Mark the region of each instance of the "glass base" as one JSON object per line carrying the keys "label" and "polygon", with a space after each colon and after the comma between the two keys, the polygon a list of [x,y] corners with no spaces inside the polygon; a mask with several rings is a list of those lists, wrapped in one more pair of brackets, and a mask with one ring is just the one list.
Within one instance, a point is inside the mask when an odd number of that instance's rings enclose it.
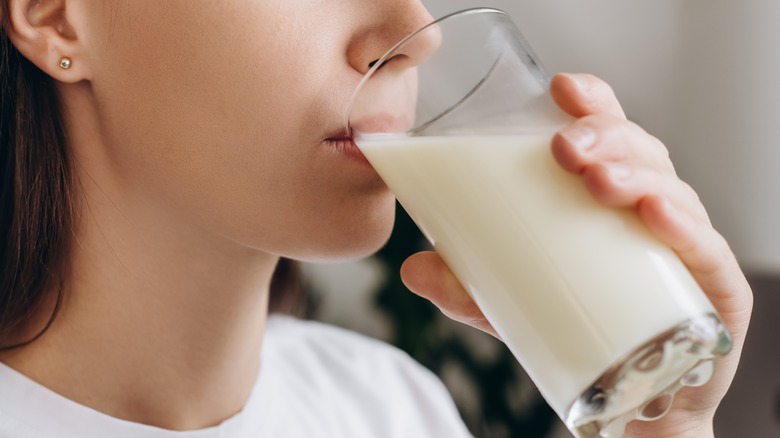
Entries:
{"label": "glass base", "polygon": [[579,438],[622,438],[627,423],[633,420],[653,421],[662,417],[669,411],[675,394],[680,388],[702,386],[710,379],[714,371],[714,358],[729,353],[732,343],[729,333],[715,314],[709,314],[690,320],[664,333],[636,350],[604,374],[575,401],[564,420],[568,428]]}

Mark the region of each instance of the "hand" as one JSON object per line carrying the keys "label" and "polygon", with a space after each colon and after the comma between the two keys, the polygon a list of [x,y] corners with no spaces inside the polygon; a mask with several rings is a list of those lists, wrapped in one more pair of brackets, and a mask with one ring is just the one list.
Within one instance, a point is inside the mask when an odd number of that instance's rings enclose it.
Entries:
{"label": "hand", "polygon": [[[730,354],[718,360],[715,374],[709,383],[699,388],[684,388],[677,394],[671,411],[663,418],[654,422],[633,421],[627,428],[626,437],[713,437],[712,422],[715,411],[730,385],[737,368],[752,309],[752,293],[735,257],[724,239],[712,226],[705,210],[693,189],[678,178],[663,144],[636,125],[628,121],[611,88],[604,82],[592,76],[561,74],[551,81],[551,95],[563,110],[577,119],[557,134],[552,141],[552,152],[556,160],[565,170],[579,175],[590,192],[597,200],[608,206],[634,208],[650,231],[676,251],[715,306],[733,337],[734,347]],[[451,318],[497,336],[490,324],[439,256],[432,251],[412,255],[401,268],[402,279],[409,289],[430,300]]]}

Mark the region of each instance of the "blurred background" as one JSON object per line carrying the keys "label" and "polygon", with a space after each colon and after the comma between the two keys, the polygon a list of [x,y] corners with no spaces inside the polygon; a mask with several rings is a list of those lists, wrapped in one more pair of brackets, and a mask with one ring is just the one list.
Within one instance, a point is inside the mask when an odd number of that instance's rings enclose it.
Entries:
{"label": "blurred background", "polygon": [[[696,189],[718,229],[727,237],[754,287],[755,313],[739,373],[716,418],[717,437],[780,437],[780,347],[775,336],[779,336],[780,288],[780,207],[780,28],[780,3],[776,0],[659,0],[646,1],[606,0],[492,0],[423,0],[435,17],[467,7],[493,6],[510,13],[549,71],[588,72],[602,77],[614,87],[630,118],[667,144],[680,176]],[[428,304],[405,290],[397,275],[402,259],[425,246],[420,234],[401,210],[396,229],[388,246],[372,259],[342,265],[305,265],[303,269],[312,317],[352,329],[396,344],[438,374],[450,388],[468,425],[476,437],[570,438],[504,347],[489,337],[450,322]]]}

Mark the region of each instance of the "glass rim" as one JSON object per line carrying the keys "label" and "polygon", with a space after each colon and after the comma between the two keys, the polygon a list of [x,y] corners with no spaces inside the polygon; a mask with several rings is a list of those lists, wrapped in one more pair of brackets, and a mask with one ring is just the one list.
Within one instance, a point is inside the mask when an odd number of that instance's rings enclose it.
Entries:
{"label": "glass rim", "polygon": [[359,93],[364,86],[383,65],[403,46],[410,40],[423,32],[436,25],[455,17],[480,14],[494,14],[501,15],[508,18],[508,14],[500,9],[488,7],[475,7],[452,12],[432,21],[409,34],[385,52],[363,76],[353,92],[348,105],[345,117],[345,126],[348,132],[352,133],[350,121],[353,107]]}

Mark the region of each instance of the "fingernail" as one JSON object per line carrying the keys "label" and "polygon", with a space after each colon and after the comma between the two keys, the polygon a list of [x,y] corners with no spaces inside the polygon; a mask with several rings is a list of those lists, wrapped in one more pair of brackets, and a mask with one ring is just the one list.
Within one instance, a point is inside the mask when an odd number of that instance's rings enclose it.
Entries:
{"label": "fingernail", "polygon": [[596,139],[596,133],[592,128],[585,126],[572,127],[561,132],[561,136],[570,144],[581,152],[586,152],[594,146]]}
{"label": "fingernail", "polygon": [[583,90],[587,90],[591,88],[592,83],[589,77],[585,75],[579,74],[573,74],[572,76],[573,78],[581,88]]}
{"label": "fingernail", "polygon": [[585,75],[573,73],[564,73],[564,75],[571,79],[578,87],[584,94],[591,88],[591,83],[589,79],[587,79]]}
{"label": "fingernail", "polygon": [[610,164],[607,169],[610,176],[614,181],[619,182],[625,181],[629,179],[631,175],[631,169],[626,166],[618,164]]}

